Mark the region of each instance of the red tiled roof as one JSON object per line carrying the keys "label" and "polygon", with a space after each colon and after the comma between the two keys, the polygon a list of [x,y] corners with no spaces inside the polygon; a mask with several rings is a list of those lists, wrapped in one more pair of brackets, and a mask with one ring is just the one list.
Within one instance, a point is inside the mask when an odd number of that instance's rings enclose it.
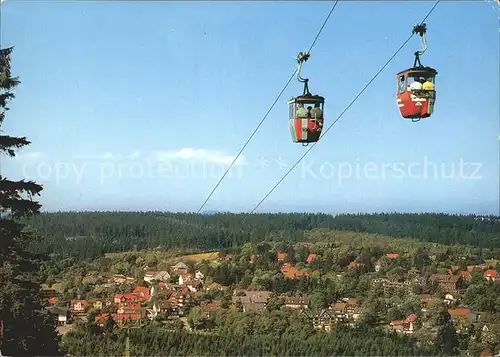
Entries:
{"label": "red tiled roof", "polygon": [[344,310],[346,308],[347,304],[348,303],[342,302],[338,302],[333,304],[332,303],[332,308],[338,310]]}
{"label": "red tiled roof", "polygon": [[415,314],[411,314],[407,317],[406,321],[407,323],[414,322],[415,322],[417,318]]}
{"label": "red tiled roof", "polygon": [[313,260],[317,258],[317,254],[316,254],[313,253],[309,254],[306,260],[307,263],[309,263]]}
{"label": "red tiled roof", "polygon": [[303,276],[307,276],[307,273],[299,271],[299,270],[290,264],[286,263],[282,266],[281,271],[284,277],[288,279],[294,279],[299,278]]}
{"label": "red tiled roof", "polygon": [[467,279],[471,277],[471,275],[469,271],[461,271],[460,273],[460,277],[463,279]]}
{"label": "red tiled roof", "polygon": [[103,322],[111,317],[111,314],[107,313],[105,313],[95,316],[95,322]]}
{"label": "red tiled roof", "polygon": [[465,308],[461,307],[463,308],[449,309],[448,311],[452,319],[457,318],[467,318],[470,313],[470,310],[467,308]]}
{"label": "red tiled roof", "polygon": [[76,305],[74,304],[80,303],[84,306],[87,307],[89,305],[87,301],[85,300],[71,300],[71,305]]}
{"label": "red tiled roof", "polygon": [[150,289],[146,287],[138,286],[134,289],[134,294],[143,294],[149,296],[150,294]]}
{"label": "red tiled roof", "polygon": [[492,269],[489,269],[485,271],[483,275],[485,277],[490,277],[494,278],[498,277],[498,273],[497,271]]}
{"label": "red tiled roof", "polygon": [[139,313],[124,313],[122,314],[118,313],[113,315],[113,318],[117,320],[137,320],[141,319],[141,314]]}
{"label": "red tiled roof", "polygon": [[356,306],[357,306],[358,302],[357,299],[353,299],[351,298],[347,300],[347,305]]}

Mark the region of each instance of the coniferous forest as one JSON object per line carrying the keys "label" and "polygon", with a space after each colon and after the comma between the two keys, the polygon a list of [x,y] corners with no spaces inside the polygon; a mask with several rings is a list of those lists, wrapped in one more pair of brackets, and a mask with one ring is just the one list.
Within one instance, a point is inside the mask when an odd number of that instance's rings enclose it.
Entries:
{"label": "coniferous forest", "polygon": [[24,222],[41,233],[46,238],[40,242],[33,243],[32,247],[36,252],[54,254],[61,257],[94,258],[101,256],[105,252],[121,252],[133,249],[149,249],[160,247],[167,249],[177,248],[191,250],[228,249],[239,246],[246,242],[259,242],[265,240],[297,242],[303,239],[304,232],[318,228],[365,233],[370,233],[442,244],[459,244],[479,248],[491,249],[498,255],[500,247],[500,219],[493,217],[464,216],[440,214],[407,214],[401,213],[379,214],[343,214],[334,216],[327,214],[286,213],[276,214],[230,214],[200,215],[187,213],[137,212],[79,212],[62,212],[58,213],[43,213]]}

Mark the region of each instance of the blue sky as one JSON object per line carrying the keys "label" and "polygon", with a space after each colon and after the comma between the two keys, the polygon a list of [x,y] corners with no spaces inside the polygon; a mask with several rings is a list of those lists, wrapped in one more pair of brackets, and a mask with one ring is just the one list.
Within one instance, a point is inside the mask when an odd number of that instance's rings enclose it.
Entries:
{"label": "blue sky", "polygon": [[[25,2],[9,0],[2,2],[2,45],[15,46],[12,71],[22,79],[3,128],[10,135],[25,135],[34,143],[15,160],[2,160],[3,173],[17,179],[23,176],[40,181],[45,186],[41,200],[45,210],[157,210],[192,211],[198,208],[261,119],[295,68],[297,52],[308,49],[333,2]],[[395,99],[396,73],[413,65],[413,52],[422,47],[416,35],[324,138],[261,206],[258,211],[324,211],[328,212],[419,211],[498,213],[499,207],[499,27],[498,14],[487,1],[465,2],[441,2],[427,21],[429,48],[421,62],[438,69],[436,107],[432,118],[415,124],[401,119]],[[330,125],[412,31],[412,26],[423,18],[434,2],[340,1],[302,72],[309,79],[311,92],[325,96],[325,124]],[[240,160],[206,205],[205,210],[250,211],[307,148],[292,143],[287,123],[288,109],[286,101],[302,92],[301,83],[293,81],[242,155]]]}

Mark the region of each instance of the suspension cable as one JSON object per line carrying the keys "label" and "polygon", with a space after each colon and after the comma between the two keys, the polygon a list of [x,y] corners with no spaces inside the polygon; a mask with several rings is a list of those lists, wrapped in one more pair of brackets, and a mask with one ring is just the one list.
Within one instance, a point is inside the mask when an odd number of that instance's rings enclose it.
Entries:
{"label": "suspension cable", "polygon": [[[253,137],[264,122],[294,77],[298,71],[297,68],[290,77],[283,88],[278,95],[266,113],[252,133],[248,139],[242,147],[227,169],[217,183],[205,200],[196,213],[200,213],[203,208],[216,190],[240,156]],[[331,15],[338,4],[339,0],[336,0],[333,6],[330,11],[313,41],[309,49],[307,55],[311,51],[322,32],[330,18]]]}
{"label": "suspension cable", "polygon": [[[370,85],[387,66],[413,37],[415,33],[412,33],[409,37],[397,50],[372,78],[350,103],[341,113],[336,119],[323,133],[322,138],[340,119],[345,113],[356,101],[364,92]],[[295,163],[275,185],[271,189],[263,198],[252,210],[250,214],[254,213],[256,210],[267,198],[281,183],[293,170],[303,159],[314,147],[318,142],[314,142],[311,146]],[[433,11],[441,0],[437,0],[433,6],[422,21],[421,24],[423,24]]]}

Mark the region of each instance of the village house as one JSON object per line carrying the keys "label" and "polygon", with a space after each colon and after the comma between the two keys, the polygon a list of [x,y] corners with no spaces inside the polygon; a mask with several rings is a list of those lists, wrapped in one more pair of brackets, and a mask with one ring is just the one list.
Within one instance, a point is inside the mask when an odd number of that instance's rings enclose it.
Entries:
{"label": "village house", "polygon": [[118,284],[132,283],[136,280],[132,277],[128,277],[124,275],[120,274],[115,274],[117,275],[114,275],[107,281],[111,283]]}
{"label": "village house", "polygon": [[319,329],[328,332],[330,332],[332,328],[335,324],[335,317],[332,311],[328,309],[309,310],[305,309],[300,312],[300,316],[310,321],[315,329]]}
{"label": "village house", "polygon": [[342,301],[346,303],[345,312],[346,310],[347,318],[350,320],[356,321],[361,315],[361,309],[357,300],[358,299],[347,298],[343,298]]}
{"label": "village house", "polygon": [[146,309],[146,313],[148,318],[152,320],[160,314],[162,313],[166,314],[167,318],[169,319],[174,318],[178,318],[179,316],[180,309],[179,307],[174,305],[167,301],[162,301],[160,302],[156,302],[154,303],[152,308],[150,309]]}
{"label": "village house", "polygon": [[143,318],[143,312],[145,313],[146,311],[142,309],[140,304],[132,304],[130,305],[121,305],[118,309],[116,314],[112,314],[112,316],[118,326],[121,327],[125,325],[130,323],[137,322]]}
{"label": "village house", "polygon": [[131,304],[135,304],[139,302],[139,298],[136,294],[128,293],[126,294],[115,294],[114,299],[115,300],[113,300],[115,304],[120,304],[124,305]]}
{"label": "village house", "polygon": [[155,272],[153,271],[149,271],[145,273],[144,277],[144,281],[150,284],[154,282],[154,281],[163,282],[168,282],[171,277],[169,273],[166,271]]}
{"label": "village house", "polygon": [[154,281],[162,282],[166,283],[171,279],[171,275],[166,271],[163,270],[163,271],[156,272],[158,273],[154,276]]}
{"label": "village house", "polygon": [[330,309],[333,314],[335,319],[335,323],[345,323],[349,320],[347,312],[347,302],[336,302],[331,305],[329,309]]}
{"label": "village house", "polygon": [[458,333],[463,333],[467,332],[471,324],[475,324],[479,322],[481,315],[481,313],[472,312],[471,310],[465,307],[459,307],[454,309],[449,309],[448,311],[455,327]]}
{"label": "village house", "polygon": [[283,263],[285,261],[287,254],[288,253],[283,252],[279,252],[277,255],[277,261],[281,263]]}
{"label": "village house", "polygon": [[46,308],[47,312],[54,318],[57,324],[57,325],[62,326],[60,325],[68,324],[70,321],[70,314],[68,309],[62,307],[52,306],[51,306]]}
{"label": "village house", "polygon": [[40,290],[40,296],[43,302],[46,303],[50,303],[51,298],[55,298],[60,295],[55,289],[51,288],[43,288],[41,289]]}
{"label": "village house", "polygon": [[183,308],[185,300],[186,300],[186,294],[182,292],[178,291],[175,291],[171,293],[167,299],[167,300],[172,306],[176,306],[180,308],[181,309]]}
{"label": "village house", "polygon": [[105,307],[107,306],[111,306],[113,303],[112,301],[108,300],[93,300],[91,303],[89,300],[89,305],[91,304],[93,308],[97,310],[101,310]]}
{"label": "village house", "polygon": [[126,325],[137,323],[139,323],[143,316],[142,317],[142,312],[139,310],[131,310],[129,311],[121,313],[113,314],[112,315],[112,316],[116,323],[118,327],[122,327]]}
{"label": "village house", "polygon": [[475,324],[479,323],[483,314],[482,312],[472,311],[468,308],[464,307],[460,307],[453,309],[449,309],[448,311],[452,320],[455,322],[466,323],[471,324]]}
{"label": "village house", "polygon": [[200,280],[200,281],[204,279],[204,275],[201,271],[197,270],[199,271],[196,271],[194,276],[196,280],[197,279]]}
{"label": "village house", "polygon": [[374,265],[374,269],[377,273],[388,265],[386,260],[382,259],[378,259]]}
{"label": "village house", "polygon": [[388,261],[393,260],[399,257],[399,255],[395,253],[390,253],[386,254],[375,262],[374,267],[375,272],[380,272],[382,269],[387,267],[388,265]]}
{"label": "village house", "polygon": [[153,281],[156,274],[157,273],[153,271],[149,271],[145,273],[144,278],[143,278],[145,282],[150,283]]}
{"label": "village house", "polygon": [[435,281],[438,285],[442,292],[447,293],[456,293],[460,289],[461,277],[459,276],[443,274],[433,274],[430,278],[431,281]]}
{"label": "village house", "polygon": [[443,302],[448,305],[451,305],[456,303],[458,299],[458,294],[456,294],[446,293],[444,296]]}
{"label": "village house", "polygon": [[281,272],[286,279],[298,279],[302,277],[307,276],[307,273],[300,271],[289,263],[285,263],[281,268]]}
{"label": "village house", "polygon": [[442,247],[433,247],[429,249],[428,256],[432,261],[440,260],[446,256],[447,252],[448,252],[446,248]]}
{"label": "village house", "polygon": [[350,271],[351,271],[355,269],[363,267],[364,265],[363,263],[359,263],[359,262],[355,260],[355,261],[350,262],[347,268],[349,272]]}
{"label": "village house", "polygon": [[284,307],[298,309],[296,308],[307,309],[308,307],[308,300],[307,296],[300,295],[298,296],[284,296],[282,297],[284,301]]}
{"label": "village house", "polygon": [[492,269],[487,269],[483,274],[483,276],[486,280],[494,282],[498,277],[498,273],[496,270]]}
{"label": "village house", "polygon": [[314,260],[319,259],[319,256],[316,254],[312,253],[308,255],[306,259],[306,263],[308,264],[312,262]]}
{"label": "village house", "polygon": [[234,255],[232,254],[226,254],[226,256],[225,254],[221,260],[224,261],[230,261],[234,259]]}
{"label": "village house", "polygon": [[181,262],[178,262],[177,264],[171,267],[172,272],[176,275],[186,274],[188,271],[188,267],[185,263]]}
{"label": "village house", "polygon": [[139,304],[132,304],[130,305],[120,305],[117,310],[117,314],[123,314],[140,313],[142,309],[141,305]]}
{"label": "village house", "polygon": [[151,295],[150,288],[147,287],[137,286],[134,290],[132,294],[136,295],[138,298],[139,302],[144,303],[145,303],[151,299]]}
{"label": "village house", "polygon": [[461,279],[465,282],[470,282],[470,281],[472,278],[472,276],[470,272],[466,270],[467,271],[461,271],[459,275],[460,275]]}
{"label": "village house", "polygon": [[111,316],[112,319],[114,314],[107,313],[103,313],[96,316],[95,315],[95,320],[94,320],[97,325],[103,328],[106,322]]}
{"label": "village house", "polygon": [[85,300],[71,300],[71,312],[75,315],[84,315],[89,306],[89,303]]}
{"label": "village house", "polygon": [[182,286],[182,285],[186,285],[189,282],[194,279],[194,274],[190,274],[184,273],[186,274],[181,274],[179,275],[178,284]]}
{"label": "village house", "polygon": [[202,288],[203,290],[203,284],[201,280],[197,279],[191,279],[186,285],[190,292],[199,292]]}
{"label": "village house", "polygon": [[416,325],[417,319],[416,315],[412,314],[411,314],[404,320],[396,320],[391,322],[389,326],[389,330],[392,332],[408,334],[412,334],[416,331],[417,327]]}
{"label": "village house", "polygon": [[402,276],[394,276],[386,280],[385,278],[383,281],[383,285],[385,293],[389,293],[393,291],[400,290],[404,290],[408,292],[409,294],[412,290],[412,285],[413,285],[411,281],[407,280]]}
{"label": "village house", "polygon": [[216,311],[220,308],[221,304],[221,300],[213,300],[215,301],[207,302],[203,302],[200,307],[202,312],[206,318],[213,318],[215,315]]}
{"label": "village house", "polygon": [[271,291],[251,291],[243,290],[244,296],[233,296],[232,299],[233,305],[236,306],[241,303],[242,308],[243,312],[252,311],[263,311],[266,307],[269,299],[271,295]]}

